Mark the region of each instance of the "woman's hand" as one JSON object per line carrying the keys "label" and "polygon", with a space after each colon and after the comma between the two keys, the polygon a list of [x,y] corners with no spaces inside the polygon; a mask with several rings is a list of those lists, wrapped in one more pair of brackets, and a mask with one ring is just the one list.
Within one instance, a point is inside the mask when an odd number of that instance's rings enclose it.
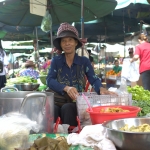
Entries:
{"label": "woman's hand", "polygon": [[116,95],[117,97],[117,93],[109,91],[106,89],[102,87],[100,89],[100,95]]}
{"label": "woman's hand", "polygon": [[76,100],[78,95],[79,95],[79,94],[76,88],[75,87],[71,87],[67,86],[64,88],[65,93],[66,91],[67,93],[71,98],[72,100]]}

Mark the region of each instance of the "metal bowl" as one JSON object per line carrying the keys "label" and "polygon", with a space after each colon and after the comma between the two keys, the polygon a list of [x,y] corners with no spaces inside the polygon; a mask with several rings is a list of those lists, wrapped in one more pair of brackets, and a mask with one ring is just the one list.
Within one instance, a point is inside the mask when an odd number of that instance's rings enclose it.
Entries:
{"label": "metal bowl", "polygon": [[20,84],[15,84],[14,86],[20,91],[33,91],[37,90],[40,84],[34,83],[28,84],[30,83],[24,83]]}
{"label": "metal bowl", "polygon": [[143,118],[139,117],[141,118],[132,118],[120,119],[116,120],[108,121],[102,124],[107,130],[107,134],[109,139],[114,143],[118,150],[148,150],[150,146],[150,132],[132,132],[120,131],[119,129],[127,124],[128,124],[130,128],[132,125],[137,126],[141,125],[147,123],[145,124],[150,124],[150,118]]}

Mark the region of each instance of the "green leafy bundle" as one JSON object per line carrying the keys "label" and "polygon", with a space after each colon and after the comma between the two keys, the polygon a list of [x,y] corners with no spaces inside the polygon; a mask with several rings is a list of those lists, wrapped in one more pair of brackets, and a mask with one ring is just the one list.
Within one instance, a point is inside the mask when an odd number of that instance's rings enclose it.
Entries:
{"label": "green leafy bundle", "polygon": [[131,105],[137,106],[143,109],[141,111],[138,115],[139,116],[145,116],[150,113],[150,91],[146,90],[144,90],[144,88],[140,86],[137,85],[133,87],[128,87],[128,92],[132,94],[132,96],[133,104]]}
{"label": "green leafy bundle", "polygon": [[33,78],[26,76],[20,76],[22,77],[11,78],[7,80],[6,86],[10,86],[15,84],[28,83],[37,83],[37,80]]}

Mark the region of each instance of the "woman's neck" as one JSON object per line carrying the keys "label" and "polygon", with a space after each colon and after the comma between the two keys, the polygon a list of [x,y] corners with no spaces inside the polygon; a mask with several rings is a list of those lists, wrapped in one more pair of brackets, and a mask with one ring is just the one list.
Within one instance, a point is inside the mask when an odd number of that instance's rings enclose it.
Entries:
{"label": "woman's neck", "polygon": [[66,62],[69,67],[71,67],[72,64],[74,59],[75,53],[71,54],[65,54]]}
{"label": "woman's neck", "polygon": [[148,42],[146,41],[140,41],[141,44],[144,43]]}

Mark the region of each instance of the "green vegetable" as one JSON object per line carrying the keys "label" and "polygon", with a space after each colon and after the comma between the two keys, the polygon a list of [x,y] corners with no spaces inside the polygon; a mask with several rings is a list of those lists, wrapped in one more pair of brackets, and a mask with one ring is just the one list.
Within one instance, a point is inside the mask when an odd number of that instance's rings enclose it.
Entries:
{"label": "green vegetable", "polygon": [[47,76],[47,72],[43,71],[41,71],[40,74],[40,76]]}
{"label": "green vegetable", "polygon": [[15,84],[26,83],[37,83],[37,80],[28,76],[20,76],[22,77],[11,78],[7,80],[6,86],[10,86]]}
{"label": "green vegetable", "polygon": [[133,94],[132,95],[133,104],[131,105],[137,106],[143,109],[141,111],[138,115],[139,116],[146,116],[149,112],[150,114],[150,91],[146,90],[144,90],[144,88],[140,86],[137,85],[133,87],[129,87],[127,88],[129,93]]}
{"label": "green vegetable", "polygon": [[39,86],[38,91],[45,91],[47,88],[47,86],[45,85],[41,86]]}

